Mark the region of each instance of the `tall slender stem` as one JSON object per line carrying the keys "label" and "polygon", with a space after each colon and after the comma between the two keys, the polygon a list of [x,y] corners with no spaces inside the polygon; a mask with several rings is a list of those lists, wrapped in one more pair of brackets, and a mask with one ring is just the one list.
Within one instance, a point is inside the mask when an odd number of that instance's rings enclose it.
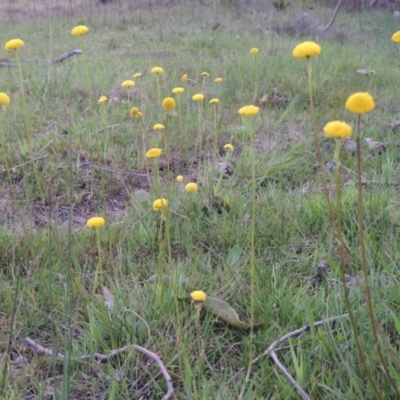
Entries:
{"label": "tall slender stem", "polygon": [[252,188],[252,205],[251,214],[250,237],[250,258],[251,270],[250,299],[250,326],[249,349],[249,363],[246,375],[246,382],[250,381],[250,376],[252,368],[252,358],[253,348],[252,348],[254,333],[254,324],[255,302],[255,284],[256,264],[255,249],[256,207],[256,186],[257,188],[256,180],[255,163],[254,140],[254,127],[253,118],[249,119],[250,129],[250,150],[251,166]]}
{"label": "tall slender stem", "polygon": [[367,265],[365,242],[363,224],[363,201],[362,162],[361,153],[360,134],[361,136],[360,130],[361,114],[358,113],[356,129],[357,156],[358,198],[358,227],[360,242],[360,250],[361,262],[365,287],[365,294],[364,298],[367,304],[375,345],[383,368],[388,379],[391,385],[396,392],[398,398],[400,398],[400,393],[398,389],[398,386],[391,374],[386,361],[382,353],[379,336],[377,330],[377,326],[378,322],[375,315],[374,311],[369,282],[368,266]]}
{"label": "tall slender stem", "polygon": [[325,178],[322,154],[319,142],[318,135],[315,113],[313,98],[312,83],[312,67],[310,57],[307,58],[308,82],[309,94],[311,113],[312,125],[320,173],[320,178],[322,182],[324,194],[328,205],[329,212],[339,246],[340,254],[340,261],[341,275],[344,291],[345,302],[348,310],[350,323],[352,327],[358,355],[360,361],[363,366],[365,371],[372,386],[379,399],[383,398],[382,397],[372,376],[367,365],[366,358],[360,343],[356,324],[349,297],[349,289],[345,277],[345,264],[349,267],[355,276],[355,272],[348,252],[344,245],[342,232],[338,225],[338,224],[330,199],[327,183]]}
{"label": "tall slender stem", "polygon": [[33,150],[32,138],[32,134],[28,119],[26,100],[25,90],[22,71],[22,67],[19,55],[18,50],[16,50],[16,56],[18,67],[20,83],[21,87],[22,99],[22,103],[24,118],[25,128],[28,140],[28,148],[30,154]]}

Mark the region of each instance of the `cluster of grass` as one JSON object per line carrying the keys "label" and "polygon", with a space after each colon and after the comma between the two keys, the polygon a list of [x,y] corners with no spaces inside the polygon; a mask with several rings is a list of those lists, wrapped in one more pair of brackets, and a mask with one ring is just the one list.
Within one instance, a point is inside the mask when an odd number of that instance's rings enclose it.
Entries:
{"label": "cluster of grass", "polygon": [[[286,399],[300,396],[267,356],[258,360],[246,382],[248,360],[262,354],[269,344],[287,333],[310,323],[348,312],[339,275],[340,254],[320,182],[310,116],[306,67],[292,57],[292,49],[301,39],[270,30],[292,16],[272,9],[241,7],[215,1],[213,6],[198,4],[192,7],[177,5],[114,15],[110,4],[108,14],[52,19],[17,25],[4,23],[0,42],[19,36],[26,44],[17,51],[21,60],[22,83],[17,66],[0,68],[1,91],[10,94],[11,104],[1,111],[0,186],[0,388],[3,398],[102,398],[117,399],[162,398],[166,391],[165,381],[156,366],[138,352],[126,352],[102,364],[94,360],[76,361],[79,355],[109,352],[131,343],[142,346],[161,356],[171,376],[177,398],[265,398]],[[338,23],[325,37],[317,38],[323,52],[313,63],[313,90],[319,131],[331,119],[355,123],[343,104],[352,92],[367,91],[373,94],[378,107],[362,119],[362,135],[387,144],[381,152],[364,146],[364,229],[372,300],[378,321],[396,353],[400,335],[398,266],[400,259],[398,196],[398,139],[390,124],[398,118],[399,49],[389,40],[397,22],[388,22],[385,13],[362,14],[354,27],[354,15],[340,14]],[[366,305],[356,284],[351,286],[349,296],[367,366],[359,363],[353,330],[346,317],[283,344],[277,354],[292,376],[312,398],[377,398],[365,371],[366,366],[384,399],[396,396],[380,366]],[[361,279],[360,242],[357,221],[356,159],[353,151],[342,150],[342,225],[348,250]],[[243,321],[263,324],[253,331],[235,329],[206,312],[200,313],[188,297],[194,289],[230,303]],[[237,109],[252,102],[261,108],[254,121],[254,159],[251,155],[248,125],[243,124]],[[23,343],[27,336],[51,350],[71,355],[63,361],[31,351]],[[57,55],[79,46],[85,53],[51,65]],[[321,135],[324,164],[333,159],[334,146]],[[96,215],[105,217],[105,225],[95,231],[86,228],[86,220]],[[90,31],[80,38],[70,35],[71,23],[89,25]],[[159,197],[168,198],[168,211],[154,212],[151,205]],[[166,112],[160,101],[172,95],[180,105]],[[164,150],[155,163],[144,155],[151,147]],[[234,173],[221,178],[216,166],[225,162]],[[2,58],[16,64],[15,53],[3,52]],[[199,190],[187,193],[184,186],[195,181]],[[122,81],[134,79],[135,87],[121,88]],[[256,226],[252,261],[251,222]],[[170,93],[176,86],[185,88],[178,98]],[[193,94],[204,94],[202,103],[192,102]],[[142,112],[140,119],[130,115],[133,106]],[[160,75],[150,73],[155,65],[164,68]],[[399,384],[399,373],[394,366],[390,373]],[[235,147],[232,153],[222,149],[227,142]],[[334,176],[326,175],[329,187],[334,187]],[[374,70],[368,74],[356,74],[356,69]],[[152,129],[158,122],[167,128],[161,131]],[[259,48],[259,54],[249,54],[252,47]],[[335,35],[349,39],[344,45]],[[104,94],[108,102],[96,102]],[[220,103],[208,104],[215,97]]]}

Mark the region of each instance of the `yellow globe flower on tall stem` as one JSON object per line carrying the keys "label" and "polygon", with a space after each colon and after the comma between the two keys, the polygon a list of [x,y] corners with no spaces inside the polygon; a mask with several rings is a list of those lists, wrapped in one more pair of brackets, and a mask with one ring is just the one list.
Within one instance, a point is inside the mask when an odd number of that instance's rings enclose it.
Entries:
{"label": "yellow globe flower on tall stem", "polygon": [[[202,121],[203,105],[204,96],[201,92],[196,94],[192,96],[192,101],[196,103],[197,103],[198,115],[198,139],[196,142],[195,149],[195,153],[199,150],[198,156],[199,160],[201,159],[202,155],[203,133]],[[201,163],[199,161],[198,166],[198,171],[199,173]],[[192,160],[192,164],[191,168],[193,166],[193,162]],[[194,159],[196,157],[193,157],[193,161]]]}
{"label": "yellow globe flower on tall stem", "polygon": [[96,236],[97,247],[98,253],[98,265],[97,265],[93,282],[93,293],[97,289],[98,281],[100,276],[100,286],[102,287],[104,284],[104,276],[102,268],[101,246],[100,245],[100,229],[105,223],[105,219],[101,217],[93,217],[88,219],[86,224],[89,229],[94,229]]}
{"label": "yellow globe flower on tall stem", "polygon": [[[373,97],[367,92],[356,92],[348,97],[344,106],[352,113],[357,115],[356,130],[357,156],[358,184],[358,226],[360,241],[360,245],[361,261],[364,277],[366,284],[366,289],[367,297],[370,297],[370,290],[368,282],[368,271],[364,236],[363,221],[363,198],[362,193],[363,189],[362,172],[361,138],[361,115],[371,111],[375,108],[375,102]],[[371,307],[369,311],[371,318],[371,324],[374,325],[373,319],[374,313]]]}
{"label": "yellow globe flower on tall stem", "polygon": [[[256,218],[256,192],[257,184],[255,166],[255,153],[254,146],[255,126],[254,128],[255,118],[259,112],[259,107],[252,105],[247,105],[239,109],[238,112],[241,116],[242,122],[247,129],[250,140],[250,148],[251,172],[252,194],[251,216],[250,235],[250,274],[251,278],[250,289],[250,329],[252,334],[254,330],[255,312],[255,291],[256,269],[255,244]],[[249,354],[249,362],[246,377],[246,381],[249,381],[252,367],[252,353],[253,345],[252,340],[253,334],[250,335]]]}
{"label": "yellow globe flower on tall stem", "polygon": [[151,74],[156,75],[157,85],[157,100],[159,104],[161,102],[160,85],[160,75],[164,73],[164,69],[160,67],[156,66],[151,69]]}
{"label": "yellow globe flower on tall stem", "polygon": [[336,147],[334,155],[335,165],[335,181],[336,203],[336,209],[338,231],[339,229],[341,232],[341,187],[340,164],[340,152],[343,140],[349,138],[352,134],[352,127],[345,122],[341,121],[331,121],[326,124],[323,129],[323,130],[327,138],[334,138],[336,143]]}
{"label": "yellow globe flower on tall stem", "polygon": [[97,139],[96,130],[97,132],[96,126],[96,122],[94,116],[94,110],[92,97],[91,92],[91,82],[87,55],[85,42],[84,37],[90,29],[84,25],[80,25],[75,27],[71,31],[71,36],[79,36],[82,49],[84,66],[85,72],[86,84],[88,95],[88,99],[90,116],[92,127],[92,131],[89,132],[88,138],[90,148],[92,145],[93,135],[95,135],[95,141]]}
{"label": "yellow globe flower on tall stem", "polygon": [[135,82],[131,80],[126,80],[121,83],[121,87],[127,90],[128,100],[128,105],[130,108],[130,93],[129,89],[134,87],[135,86]]}
{"label": "yellow globe flower on tall stem", "polygon": [[25,88],[22,70],[22,66],[19,54],[19,49],[23,47],[24,43],[22,39],[16,38],[18,39],[13,39],[9,41],[5,44],[5,51],[11,51],[15,52],[15,56],[17,61],[22,98],[22,106],[24,119],[25,131],[27,136],[28,148],[30,154],[33,150],[32,133],[28,118],[28,113],[27,108]]}
{"label": "yellow globe flower on tall stem", "polygon": [[[253,99],[254,103],[257,99],[258,85],[258,59],[259,57],[258,56],[253,58],[253,66],[254,86],[254,92]],[[258,54],[259,53],[259,49],[257,48],[253,48],[250,50],[250,54],[254,56]]]}

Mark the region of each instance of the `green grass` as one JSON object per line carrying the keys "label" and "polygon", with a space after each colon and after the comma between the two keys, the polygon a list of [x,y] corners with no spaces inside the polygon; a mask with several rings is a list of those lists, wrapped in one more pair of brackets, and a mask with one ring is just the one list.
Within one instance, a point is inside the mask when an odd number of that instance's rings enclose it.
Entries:
{"label": "green grass", "polygon": [[[370,91],[378,107],[362,118],[363,136],[391,144],[382,154],[363,146],[364,172],[364,218],[370,286],[377,318],[396,355],[400,336],[399,259],[398,138],[388,125],[398,119],[399,50],[389,39],[399,26],[387,13],[377,11],[359,16],[342,12],[331,31],[324,36],[290,36],[285,30],[294,14],[259,5],[244,7],[227,2],[199,3],[191,7],[176,4],[168,7],[130,9],[126,4],[105,7],[102,12],[58,16],[15,23],[3,21],[0,43],[19,36],[26,44],[19,51],[22,60],[28,119],[33,139],[33,153],[28,151],[18,73],[15,67],[0,68],[0,91],[10,94],[11,104],[0,115],[0,128],[5,140],[0,153],[0,386],[4,399],[95,399],[162,399],[167,389],[156,365],[135,351],[126,352],[104,363],[75,360],[79,355],[108,352],[129,344],[138,344],[159,355],[171,375],[177,399],[296,399],[300,396],[268,356],[260,359],[253,367],[250,382],[244,381],[250,353],[255,357],[283,335],[310,323],[348,312],[338,271],[339,253],[317,170],[310,116],[305,61],[292,59],[292,48],[303,40],[316,40],[323,50],[313,61],[314,96],[319,131],[329,120],[342,119],[355,126],[355,118],[343,107],[348,96],[357,91]],[[311,398],[338,399],[377,398],[357,356],[354,334],[347,317],[281,344],[277,356]],[[254,100],[253,57],[258,57],[259,90],[260,112],[255,121],[256,178],[256,255],[255,321],[265,324],[251,334],[237,330],[203,311],[200,320],[204,361],[202,369],[199,356],[195,308],[188,296],[195,289],[229,303],[247,323],[250,319],[250,237],[252,190],[249,139],[237,111]],[[361,276],[360,243],[357,226],[356,156],[343,149],[343,233],[357,273]],[[367,308],[358,287],[353,285],[349,295],[368,368],[383,398],[396,398],[376,352]],[[210,99],[219,97],[218,148],[229,142],[235,147],[231,160],[233,175],[223,179],[218,194],[227,204],[216,206],[209,195],[208,182],[215,121]],[[156,198],[152,162],[145,169],[141,121],[128,115],[131,106],[138,106],[143,113],[146,146],[164,149],[159,161],[162,197],[168,197],[170,214],[171,259],[165,239],[166,226],[160,214],[150,209]],[[169,96],[173,88],[181,85],[182,144],[179,140],[179,120],[176,108],[168,117],[157,101],[156,78],[149,71],[159,65],[166,71],[160,76],[161,98]],[[85,37],[91,92],[87,90],[83,56],[74,56],[52,67],[49,62],[62,53],[81,46],[79,38],[69,35],[72,28],[81,23],[91,28]],[[31,350],[23,342],[27,336],[51,350],[71,355],[70,365]],[[204,92],[202,155],[195,153],[198,130],[197,105],[191,101],[192,94]],[[114,296],[115,306],[108,310],[101,288],[92,286],[99,261],[104,272],[104,284]],[[162,131],[152,131],[153,124],[167,122],[172,163],[169,177]],[[95,234],[85,226],[86,220],[97,214],[107,219],[100,231],[100,259]],[[327,22],[332,10],[318,7],[309,17],[317,27]],[[331,267],[331,272],[314,287],[310,284],[323,260]],[[137,72],[142,72],[128,98],[120,84]],[[333,159],[334,144],[320,135],[325,163]],[[185,194],[184,185],[196,180],[201,190]],[[101,94],[115,99],[104,104],[96,104]],[[1,58],[14,63],[13,54],[2,51]],[[374,70],[376,74],[358,75],[356,69]],[[400,373],[393,366],[392,374],[399,387]],[[103,105],[106,109],[109,140],[106,135]],[[261,49],[257,56],[248,54],[252,46]],[[389,360],[388,344],[382,344],[384,356]],[[196,82],[180,82],[183,73]],[[216,157],[220,163],[225,156],[221,149]],[[327,174],[328,185],[334,185],[333,175]],[[202,71],[211,74],[203,82]],[[184,183],[174,181],[182,173]],[[213,82],[220,75],[222,83]]]}

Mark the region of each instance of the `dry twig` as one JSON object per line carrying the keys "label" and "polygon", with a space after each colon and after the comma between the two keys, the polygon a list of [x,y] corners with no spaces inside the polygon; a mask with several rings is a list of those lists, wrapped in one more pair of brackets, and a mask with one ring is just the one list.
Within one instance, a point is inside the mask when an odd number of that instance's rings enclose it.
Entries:
{"label": "dry twig", "polygon": [[[73,360],[82,361],[88,360],[92,358],[100,362],[104,362],[114,357],[119,354],[131,349],[135,350],[145,355],[149,358],[156,362],[166,382],[167,388],[167,392],[163,398],[163,400],[167,400],[171,399],[174,395],[174,390],[172,385],[172,381],[171,377],[161,359],[157,354],[145,348],[138,345],[128,345],[121,348],[114,350],[107,354],[97,353],[92,354],[94,355],[85,355],[73,358]],[[49,356],[53,357],[53,351],[37,343],[31,338],[27,337],[24,341],[29,347],[33,349],[37,352]],[[65,356],[61,353],[56,353],[56,359],[63,360]]]}
{"label": "dry twig", "polygon": [[55,64],[61,62],[74,55],[80,55],[82,54],[82,50],[78,49],[74,49],[62,54],[55,59],[53,60],[51,64]]}
{"label": "dry twig", "polygon": [[[262,357],[266,356],[270,356],[273,360],[277,366],[284,374],[290,382],[295,388],[302,396],[306,400],[310,400],[310,398],[305,392],[297,383],[280,361],[277,356],[276,353],[277,350],[282,350],[276,348],[278,345],[293,337],[297,337],[310,330],[311,325],[306,325],[306,326],[286,334],[272,343],[263,353],[252,360],[252,364],[257,363]],[[343,315],[336,316],[315,322],[312,326],[317,327],[344,318],[348,316],[348,314],[341,314]],[[231,377],[227,383],[228,385],[238,377],[244,370],[242,367],[233,377]]]}

